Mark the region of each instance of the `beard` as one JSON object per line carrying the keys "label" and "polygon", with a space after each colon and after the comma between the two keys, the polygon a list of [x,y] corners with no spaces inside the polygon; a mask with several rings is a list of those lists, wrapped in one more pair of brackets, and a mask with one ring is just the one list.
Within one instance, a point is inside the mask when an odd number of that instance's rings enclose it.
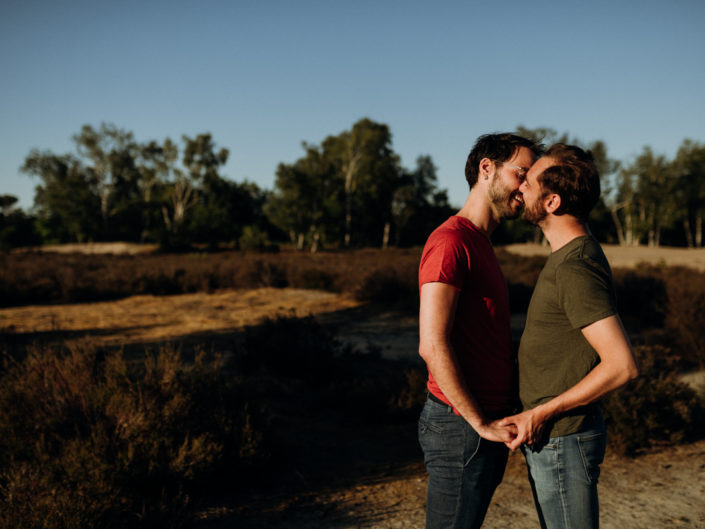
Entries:
{"label": "beard", "polygon": [[522,219],[532,224],[536,225],[547,217],[547,212],[543,203],[541,200],[537,200],[535,204],[532,206],[525,205],[524,211],[522,215]]}
{"label": "beard", "polygon": [[499,219],[515,219],[519,217],[521,210],[515,209],[509,204],[513,201],[512,197],[516,192],[502,185],[501,180],[496,173],[489,188],[489,195],[490,201],[497,214]]}

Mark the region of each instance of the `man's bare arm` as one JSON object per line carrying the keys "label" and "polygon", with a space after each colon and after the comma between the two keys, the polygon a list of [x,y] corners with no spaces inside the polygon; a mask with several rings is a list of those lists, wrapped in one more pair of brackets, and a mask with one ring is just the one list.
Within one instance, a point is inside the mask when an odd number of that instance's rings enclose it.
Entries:
{"label": "man's bare arm", "polygon": [[623,385],[630,380],[638,376],[638,369],[631,345],[619,317],[613,315],[582,328],[583,335],[600,356],[600,363],[593,369],[577,384],[551,400],[532,409],[501,420],[500,425],[515,424],[518,430],[517,438],[507,444],[512,451],[524,443],[531,444],[539,439],[546,423],[554,417],[569,410],[592,403],[601,397]]}
{"label": "man's bare arm", "polygon": [[442,392],[460,414],[478,433],[482,437],[492,441],[509,442],[514,438],[512,426],[501,426],[487,420],[480,406],[469,390],[461,374],[455,353],[449,339],[454,320],[459,293],[453,286],[439,282],[425,283],[421,288],[421,296],[419,322],[419,331],[420,337],[419,352]]}

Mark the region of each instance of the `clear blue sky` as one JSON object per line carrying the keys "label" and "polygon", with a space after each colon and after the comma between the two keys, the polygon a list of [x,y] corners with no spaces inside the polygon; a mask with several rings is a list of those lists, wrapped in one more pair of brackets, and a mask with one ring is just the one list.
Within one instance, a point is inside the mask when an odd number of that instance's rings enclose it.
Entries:
{"label": "clear blue sky", "polygon": [[639,1],[451,1],[426,2],[406,0],[196,1],[65,1],[0,0],[0,194],[16,194],[25,209],[32,205],[36,180],[18,171],[26,155],[35,147],[61,154],[75,150],[71,138],[85,124],[111,123],[133,132],[139,141],[211,132],[218,146],[231,151],[224,175],[236,181],[249,180],[271,190],[278,162],[292,163],[303,154],[300,142],[319,143],[327,136],[347,130],[363,116],[388,125],[393,135],[393,147],[410,169],[419,154],[430,154],[438,167],[440,187],[448,189],[452,203],[461,204],[467,192],[463,172],[467,152],[479,134],[513,129],[518,125],[551,127],[585,141],[605,140],[610,155],[627,163],[647,145],[671,158],[684,138],[705,142],[705,3],[701,0]]}

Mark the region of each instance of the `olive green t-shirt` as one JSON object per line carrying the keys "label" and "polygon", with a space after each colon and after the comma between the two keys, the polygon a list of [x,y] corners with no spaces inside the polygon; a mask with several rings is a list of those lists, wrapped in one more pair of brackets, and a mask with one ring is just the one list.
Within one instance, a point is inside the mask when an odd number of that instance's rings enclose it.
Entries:
{"label": "olive green t-shirt", "polygon": [[[575,385],[599,363],[599,356],[582,334],[581,328],[617,313],[611,269],[598,242],[592,236],[581,236],[571,241],[550,255],[539,277],[529,305],[526,324],[518,352],[520,398],[524,409],[530,409],[550,400]],[[555,420],[547,437],[563,436],[579,431],[588,417],[596,411],[596,405],[574,409]]]}

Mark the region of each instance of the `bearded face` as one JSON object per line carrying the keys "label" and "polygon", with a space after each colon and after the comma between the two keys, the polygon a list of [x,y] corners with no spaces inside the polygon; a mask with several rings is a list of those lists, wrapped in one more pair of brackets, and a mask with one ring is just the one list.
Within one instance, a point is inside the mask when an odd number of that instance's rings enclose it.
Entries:
{"label": "bearded face", "polygon": [[547,212],[543,200],[539,199],[532,204],[530,203],[525,205],[524,211],[522,215],[522,219],[532,224],[536,225],[547,217]]}
{"label": "bearded face", "polygon": [[515,219],[521,214],[521,208],[524,204],[522,196],[518,189],[508,186],[503,180],[500,173],[496,172],[492,180],[489,190],[489,196],[492,206],[495,210],[499,219]]}

